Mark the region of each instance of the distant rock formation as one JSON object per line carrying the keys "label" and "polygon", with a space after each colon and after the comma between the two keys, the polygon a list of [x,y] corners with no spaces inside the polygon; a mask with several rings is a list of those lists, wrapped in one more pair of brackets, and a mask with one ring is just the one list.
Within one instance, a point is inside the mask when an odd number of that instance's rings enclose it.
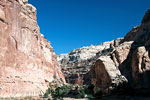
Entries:
{"label": "distant rock formation", "polygon": [[120,38],[121,39],[117,39],[109,42],[105,42],[99,45],[92,45],[88,47],[89,46],[85,47],[84,47],[77,49],[72,50],[70,53],[66,54],[64,54],[58,55],[57,59],[60,63],[60,65],[62,68],[62,70],[65,76],[67,82],[73,84],[79,84],[77,85],[88,84],[89,82],[89,77],[88,80],[86,74],[90,71],[91,65],[92,67],[93,62],[95,62],[97,58],[101,56],[101,55],[105,53],[105,52],[102,51],[106,50],[107,52],[108,48],[112,48],[118,44],[122,39]]}
{"label": "distant rock formation", "polygon": [[125,60],[127,56],[130,49],[130,46],[132,42],[128,42],[130,43],[124,43],[120,44],[117,46],[113,48],[108,48],[112,50],[111,51],[109,50],[108,52],[108,50],[101,56],[97,59],[95,63],[93,63],[93,64],[89,73],[88,72],[90,79],[91,77],[91,83],[96,85],[95,87],[95,91],[99,88],[100,88],[105,92],[107,93],[111,91],[120,85],[126,83],[128,83],[128,81],[125,76],[121,73],[118,66]]}
{"label": "distant rock formation", "polygon": [[[131,88],[137,89],[150,88],[150,10],[148,10],[143,18],[142,23],[140,26],[135,27],[128,33],[127,34],[122,41],[120,41],[119,45],[115,47],[114,48],[111,52],[108,52],[102,56],[106,59],[102,59],[102,57],[101,57],[97,60],[91,68],[91,71],[89,72],[92,78],[91,79],[93,84],[96,84],[96,88],[101,88],[106,91],[106,90],[111,89],[112,85],[119,83],[120,84],[124,82],[128,82]],[[113,76],[117,76],[115,75],[124,76],[127,80],[127,81],[123,78],[124,79],[120,78],[121,81],[119,82],[118,80],[114,79],[112,79]],[[113,81],[115,80],[115,84]],[[120,72],[120,73],[118,72],[119,70]]]}
{"label": "distant rock formation", "polygon": [[67,82],[75,84],[88,84],[90,83],[95,84],[95,91],[99,88],[101,88],[104,92],[108,92],[123,84],[127,84],[132,88],[137,89],[150,88],[150,9],[148,9],[143,18],[142,23],[141,25],[135,27],[129,32],[127,34],[124,38],[115,40],[110,42],[106,42],[100,45],[94,46],[85,47],[78,49],[76,49],[67,54],[59,55],[57,58],[61,65],[64,73],[67,80]]}
{"label": "distant rock formation", "polygon": [[28,4],[28,0],[0,0],[0,97],[9,97],[30,96],[38,96],[46,91],[47,87],[48,87],[49,83],[55,80],[61,84],[65,82],[64,76],[61,71],[61,67],[59,65],[56,60],[56,56],[51,45],[40,33],[36,18],[36,8],[34,7],[30,4]]}

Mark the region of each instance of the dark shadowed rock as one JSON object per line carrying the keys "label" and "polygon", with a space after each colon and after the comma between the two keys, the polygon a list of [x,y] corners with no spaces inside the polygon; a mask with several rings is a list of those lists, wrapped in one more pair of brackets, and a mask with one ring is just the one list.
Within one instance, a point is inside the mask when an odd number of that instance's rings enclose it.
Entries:
{"label": "dark shadowed rock", "polygon": [[150,9],[148,9],[143,18],[142,23],[142,24],[147,22],[150,21]]}
{"label": "dark shadowed rock", "polygon": [[[150,45],[150,23],[149,18],[150,14],[150,10],[148,10],[145,15],[142,21],[142,23],[141,25],[134,28],[130,31],[120,43],[118,46],[114,47],[112,51],[110,53],[109,51],[104,54],[104,58],[107,58],[107,60],[102,60],[98,59],[91,69],[92,74],[96,76],[95,79],[96,88],[100,87],[101,88],[105,90],[109,89],[111,86],[111,84],[110,83],[114,80],[109,77],[114,74],[115,74],[115,71],[119,71],[121,76],[125,76],[128,81],[128,82],[132,88],[137,89],[150,88]],[[113,70],[105,70],[108,68],[117,68]],[[114,63],[113,64],[111,63],[110,65],[110,61]],[[117,81],[115,81],[115,84],[117,84]],[[108,58],[108,54],[110,57]],[[113,74],[110,73],[112,72]]]}

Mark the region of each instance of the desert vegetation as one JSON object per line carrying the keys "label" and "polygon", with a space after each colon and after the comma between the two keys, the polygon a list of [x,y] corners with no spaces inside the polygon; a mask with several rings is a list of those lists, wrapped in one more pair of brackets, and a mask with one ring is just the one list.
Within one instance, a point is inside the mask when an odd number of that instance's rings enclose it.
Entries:
{"label": "desert vegetation", "polygon": [[101,98],[102,94],[102,92],[100,88],[96,90],[98,91],[94,92],[93,87],[94,89],[94,85],[93,84],[89,85],[85,85],[81,86],[69,84],[61,86],[55,85],[56,86],[52,86],[50,83],[49,87],[44,95],[44,98],[54,99],[54,100],[58,99],[62,99],[63,100],[64,97],[79,98],[91,98],[89,99],[97,98]]}

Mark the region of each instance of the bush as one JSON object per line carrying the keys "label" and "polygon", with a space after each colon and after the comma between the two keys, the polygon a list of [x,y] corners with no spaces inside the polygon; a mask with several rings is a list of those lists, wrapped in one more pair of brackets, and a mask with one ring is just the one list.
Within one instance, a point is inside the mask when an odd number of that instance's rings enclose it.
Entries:
{"label": "bush", "polygon": [[59,88],[56,84],[54,89],[50,86],[44,95],[45,98],[48,98],[50,94],[54,100],[58,98],[61,99],[63,99],[63,97],[67,97],[80,98],[86,98],[84,97],[89,98],[94,98],[94,96],[99,97],[103,94],[102,93],[101,89],[98,89],[98,90],[95,95],[93,90],[94,86],[94,85],[77,86],[71,85],[64,85],[60,87]]}
{"label": "bush", "polygon": [[47,91],[44,95],[44,98],[48,98],[49,97],[49,93]]}
{"label": "bush", "polygon": [[77,98],[85,98],[86,95],[84,87],[80,87],[77,91]]}
{"label": "bush", "polygon": [[44,93],[44,98],[48,98],[50,96],[48,95],[52,95],[54,92],[54,91],[50,85],[49,87],[45,94]]}
{"label": "bush", "polygon": [[67,94],[71,91],[70,86],[66,85],[64,85],[64,86],[56,88],[53,94],[52,95],[53,98],[59,98],[60,99],[66,96],[67,96]]}
{"label": "bush", "polygon": [[102,96],[102,91],[99,87],[94,95],[95,98],[101,98]]}

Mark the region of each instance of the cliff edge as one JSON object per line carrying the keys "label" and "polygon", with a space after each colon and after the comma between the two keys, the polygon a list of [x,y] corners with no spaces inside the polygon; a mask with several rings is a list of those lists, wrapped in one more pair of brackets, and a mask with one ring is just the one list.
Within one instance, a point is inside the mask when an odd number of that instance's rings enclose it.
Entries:
{"label": "cliff edge", "polygon": [[61,83],[65,83],[64,75],[62,74],[61,69],[58,64],[56,60],[56,56],[50,43],[43,36],[40,32],[40,30],[37,24],[36,12],[36,8],[30,4],[28,4],[28,0],[0,0],[0,97],[9,97],[30,96],[38,96],[41,94],[43,94],[46,90],[49,84],[49,82],[56,80]]}

